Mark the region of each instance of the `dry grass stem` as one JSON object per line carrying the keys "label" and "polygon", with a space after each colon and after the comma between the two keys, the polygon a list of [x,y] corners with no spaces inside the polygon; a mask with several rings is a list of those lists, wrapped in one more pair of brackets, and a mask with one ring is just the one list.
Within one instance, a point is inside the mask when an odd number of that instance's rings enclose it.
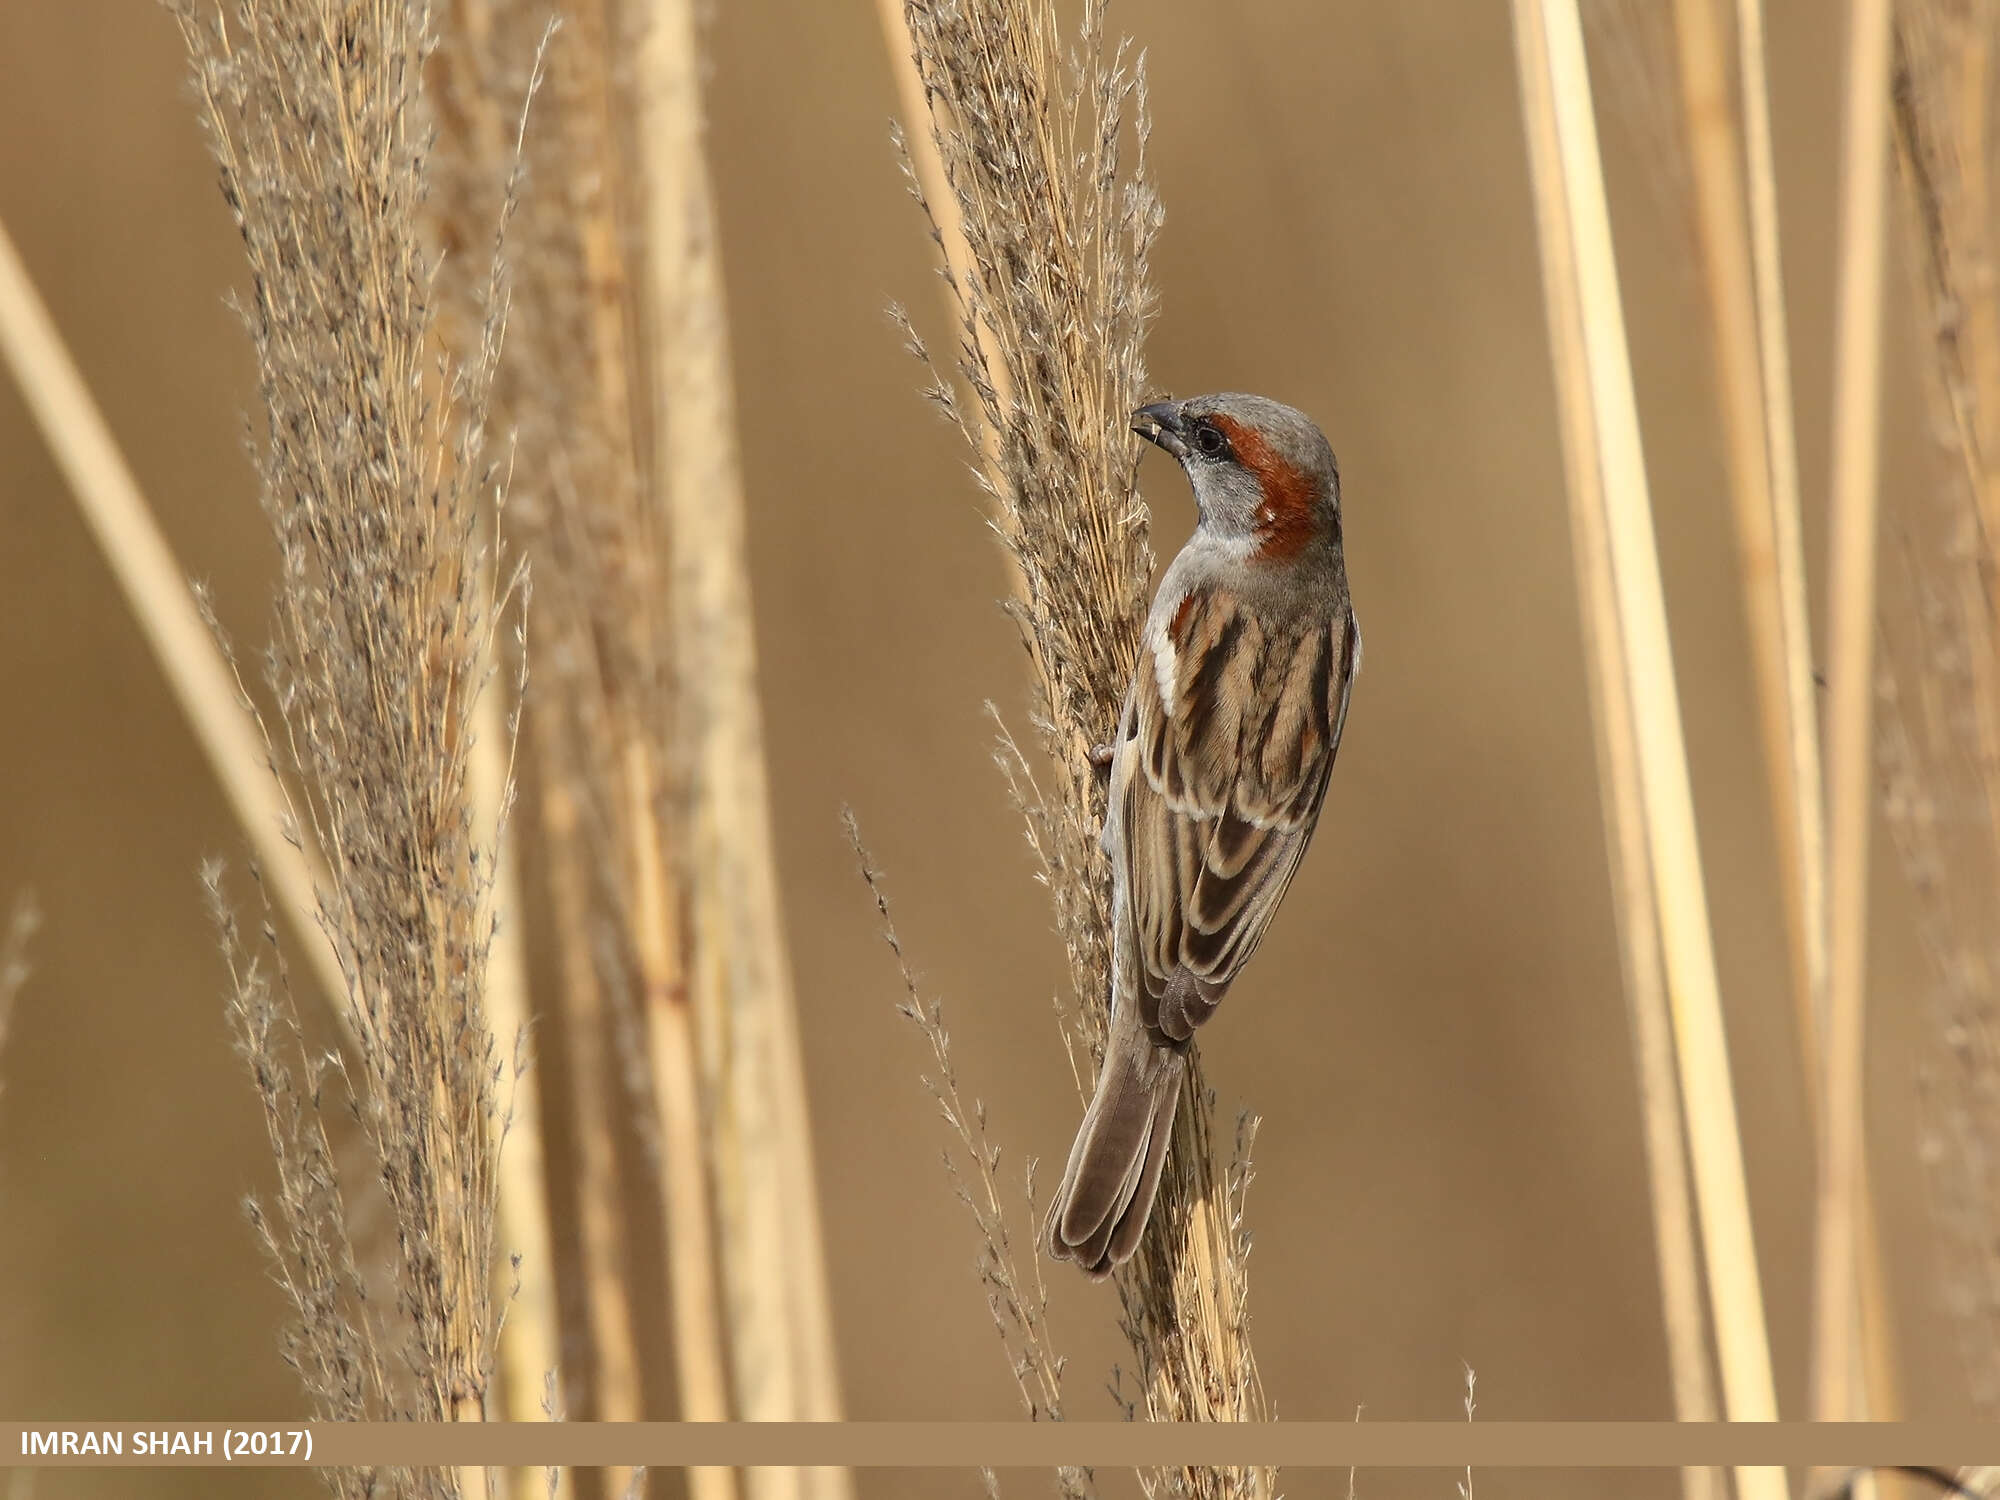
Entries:
{"label": "dry grass stem", "polygon": [[[1754,295],[1763,425],[1783,662],[1782,693],[1774,681],[1763,690],[1767,700],[1783,696],[1784,736],[1789,747],[1791,811],[1779,809],[1781,847],[1797,850],[1787,879],[1788,909],[1799,912],[1794,919],[1794,971],[1806,1000],[1801,1011],[1816,1021],[1808,1034],[1822,1033],[1827,965],[1824,786],[1816,727],[1816,701],[1789,356],[1761,0],[1737,0],[1737,70],[1748,195],[1749,249]],[[1780,789],[1779,756],[1775,744],[1770,751],[1775,803],[1785,800]],[[1766,710],[1767,723],[1781,717],[1774,702]]]}
{"label": "dry grass stem", "polygon": [[[693,0],[654,0],[635,51],[638,159],[645,246],[640,278],[651,368],[648,470],[668,516],[669,586],[688,823],[682,853],[690,870],[687,998],[699,1035],[720,1233],[729,1250],[722,1263],[734,1402],[749,1420],[837,1420],[841,1414],[802,1064],[773,865],[744,532],[745,518],[714,202],[702,140],[699,39]],[[795,1494],[836,1500],[850,1489],[845,1471],[757,1470],[747,1475],[751,1494],[776,1500]]]}
{"label": "dry grass stem", "polygon": [[[1678,67],[1693,170],[1691,179],[1730,483],[1738,522],[1738,551],[1753,652],[1807,1093],[1818,1115],[1828,1000],[1827,835],[1787,344],[1761,3],[1736,0],[1734,69],[1716,0],[1677,0]],[[1864,1171],[1856,1192],[1857,1230],[1863,1241],[1851,1342],[1858,1357],[1865,1348],[1870,1390],[1893,1407],[1885,1290],[1875,1245]]]}
{"label": "dry grass stem", "polygon": [[[1582,335],[1581,370],[1558,364],[1558,374],[1587,377],[1592,452],[1599,467],[1609,592],[1615,597],[1655,901],[1726,1410],[1732,1420],[1773,1420],[1776,1406],[1678,706],[1580,20],[1574,0],[1515,0],[1515,18],[1524,97],[1542,223],[1567,235],[1567,247],[1544,261],[1546,296],[1569,302]],[[1784,1495],[1782,1470],[1738,1469],[1741,1500]]]}
{"label": "dry grass stem", "polygon": [[1956,1329],[1976,1411],[1990,1418],[2000,1411],[2000,1196],[1991,1167],[1991,1144],[2000,1134],[2000,1036],[1994,1022],[2000,934],[1991,917],[2000,899],[2000,635],[1996,630],[1991,582],[2000,566],[2000,489],[1992,455],[2000,451],[2000,303],[1992,290],[2000,227],[1995,217],[1992,60],[2000,43],[1994,7],[1974,0],[1928,0],[1896,8],[1892,98],[1908,264],[1913,274],[1940,483],[1897,489],[1887,520],[1891,565],[1882,570],[1879,618],[1884,655],[1878,735],[1887,822],[1916,900],[1920,933],[1934,961],[1932,1046],[1922,1066],[1925,1169],[1939,1225],[1943,1297]]}
{"label": "dry grass stem", "polygon": [[[919,71],[906,13],[906,0],[877,0],[877,8],[896,89],[899,109],[894,139],[932,224],[933,239],[944,262],[942,281],[954,314],[959,310],[954,289],[969,282],[975,271],[956,193],[951,188],[935,133],[925,129],[910,135],[900,122],[927,119],[928,112],[924,79]],[[983,322],[970,331],[979,344],[979,358],[995,383],[994,396],[1003,409],[1011,402],[1008,366],[991,343],[992,332]],[[989,469],[998,456],[990,451],[983,456]],[[983,435],[989,443],[994,435],[989,431]]]}
{"label": "dry grass stem", "polygon": [[1860,1194],[1865,1147],[1864,1072],[1869,839],[1874,809],[1872,728],[1876,593],[1877,471],[1880,441],[1881,317],[1891,33],[1889,0],[1855,0],[1850,21],[1833,401],[1828,747],[1830,971],[1821,1108],[1813,1330],[1812,1413],[1816,1420],[1854,1420],[1866,1410],[1854,1377],[1858,1359],[1853,1303],[1859,1282]]}
{"label": "dry grass stem", "polygon": [[[1825,795],[1814,723],[1817,699],[1810,659],[1810,624],[1804,565],[1791,378],[1783,294],[1774,152],[1771,133],[1762,0],[1736,0],[1738,68],[1749,191],[1749,204],[1767,442],[1787,643],[1787,676],[1801,863],[1800,906],[1814,917],[1805,923],[1803,957],[1806,990],[1816,999],[1806,1010],[1814,1024],[1805,1035],[1807,1095],[1816,1101],[1827,1003],[1828,958]],[[1859,1352],[1865,1375],[1866,1417],[1894,1421],[1901,1408],[1886,1277],[1864,1152],[1856,1189],[1860,1232]]]}
{"label": "dry grass stem", "polygon": [[[433,44],[427,8],[413,0],[246,2],[227,16],[188,0],[176,7],[223,189],[253,272],[243,312],[259,371],[261,497],[281,561],[275,636],[266,667],[280,715],[264,736],[301,790],[293,808],[327,858],[318,921],[340,960],[357,1063],[316,1058],[301,1033],[281,959],[244,941],[213,869],[208,881],[232,976],[231,1012],[261,1100],[280,1173],[274,1212],[253,1213],[296,1314],[286,1345],[316,1415],[325,1420],[484,1420],[501,1312],[492,1289],[505,1062],[485,1015],[496,849],[478,837],[469,787],[478,705],[510,576],[480,544],[480,512],[504,487],[486,451],[487,403],[508,309],[497,222],[488,229],[479,339],[433,380],[439,293],[420,230],[430,179],[422,68]],[[326,1119],[344,1094],[396,1227],[388,1296],[374,1294],[356,1256]],[[495,1477],[477,1468],[386,1475],[390,1493],[449,1496],[490,1494]],[[386,1476],[339,1470],[332,1480],[342,1494],[380,1493]]]}
{"label": "dry grass stem", "polygon": [[[507,1421],[524,1422],[543,1418],[546,1385],[561,1363],[540,1092],[529,1072],[533,1049],[521,876],[513,847],[500,839],[513,791],[509,760],[517,729],[497,687],[491,683],[478,699],[468,779],[477,843],[495,851],[493,906],[495,920],[487,969],[486,1006],[493,1035],[512,1056],[505,1109],[507,1149],[499,1157],[498,1243],[513,1289],[500,1342],[501,1398]],[[525,1470],[514,1481],[522,1495],[530,1482]]]}
{"label": "dry grass stem", "polygon": [[[1742,117],[1731,95],[1731,62],[1715,0],[1676,0],[1679,69],[1694,172],[1692,178],[1726,457],[1738,528],[1738,551],[1758,689],[1770,798],[1777,835],[1800,1035],[1809,1038],[1823,1032],[1826,964],[1824,822],[1812,659],[1774,200],[1760,58],[1743,57]],[[1754,0],[1739,5],[1739,37],[1763,35]],[[1762,146],[1754,179],[1746,171],[1745,141],[1754,133]]]}
{"label": "dry grass stem", "polygon": [[[903,17],[963,254],[954,252],[918,165],[907,174],[941,247],[958,326],[956,358],[935,364],[905,320],[911,345],[931,366],[930,397],[963,434],[993,505],[993,523],[1021,575],[1013,612],[1033,666],[1030,716],[1051,786],[1004,731],[1000,756],[1025,819],[1070,960],[1072,1020],[1093,1057],[1101,1050],[1109,1003],[1109,869],[1098,843],[1103,809],[1088,750],[1108,736],[1133,666],[1152,565],[1127,419],[1146,392],[1141,335],[1153,305],[1146,260],[1161,214],[1145,171],[1145,76],[1124,45],[1106,48],[1104,5],[1085,4],[1079,40],[1065,45],[1052,4],[911,2]],[[1118,1287],[1151,1419],[1257,1418],[1266,1410],[1245,1323],[1247,1239],[1239,1215],[1247,1170],[1225,1176],[1208,1147],[1213,1102],[1196,1066],[1179,1118],[1153,1227]],[[1205,1495],[1268,1493],[1269,1470],[1186,1470],[1146,1476],[1148,1492]]]}
{"label": "dry grass stem", "polygon": [[[616,1270],[628,1212],[647,1202],[659,1212],[682,1416],[698,1420],[838,1417],[800,1067],[770,861],[721,290],[700,130],[699,45],[689,6],[578,0],[553,50],[548,124],[527,144],[533,182],[517,230],[524,269],[514,336],[495,399],[521,440],[513,527],[537,566],[538,689],[526,705],[534,730],[576,1118],[584,1301],[591,1331],[584,1403],[600,1418],[639,1414],[632,1299]],[[514,88],[540,18],[531,0],[463,0],[443,58],[449,137],[467,165],[441,215],[449,242],[470,242],[490,173],[492,101]],[[611,1113],[629,1101],[656,1168],[653,1194],[634,1199],[621,1183]],[[845,1473],[766,1470],[741,1476],[759,1496],[840,1496]],[[697,1495],[728,1496],[739,1476],[718,1468],[693,1474]],[[629,1036],[646,1062],[628,1099],[616,1065]]]}
{"label": "dry grass stem", "polygon": [[[1034,1239],[1042,1208],[1034,1199],[1034,1162],[1027,1165],[1025,1198],[1028,1254],[1025,1272],[1014,1250],[1015,1241],[999,1181],[1001,1149],[990,1140],[985,1104],[975,1099],[969,1107],[961,1093],[941,1001],[924,999],[893,921],[882,879],[862,841],[854,815],[848,810],[842,820],[861,875],[874,902],[884,938],[895,959],[905,995],[897,1010],[918,1028],[930,1049],[935,1073],[923,1075],[923,1084],[937,1105],[951,1138],[942,1158],[959,1198],[971,1214],[980,1235],[979,1276],[1028,1420],[1063,1421],[1061,1386],[1066,1360],[1054,1351],[1047,1322],[1047,1291]],[[1091,1500],[1097,1491],[1089,1469],[1060,1468],[1056,1475],[1058,1492],[1068,1500]]]}
{"label": "dry grass stem", "polygon": [[[518,434],[510,524],[537,568],[537,640],[543,668],[523,707],[534,730],[545,876],[562,979],[557,1009],[568,1050],[582,1264],[567,1270],[589,1327],[575,1374],[579,1414],[595,1421],[642,1417],[636,1311],[622,1249],[628,1212],[667,1213],[665,1186],[636,1196],[620,1177],[614,1119],[639,1105],[641,1134],[658,1150],[658,1105],[671,1089],[686,1098],[691,1079],[643,1080],[635,1092],[617,1065],[621,1029],[650,1039],[637,1005],[650,990],[672,994],[679,957],[677,899],[669,882],[672,806],[665,780],[671,733],[660,521],[635,469],[634,352],[627,325],[621,204],[632,192],[613,123],[622,105],[611,58],[623,40],[603,5],[573,4],[549,50],[550,83],[542,123],[524,145],[530,181],[513,230],[520,273],[510,345],[496,377],[495,408]],[[496,102],[515,89],[540,43],[543,13],[537,4],[458,0],[439,58],[444,158],[453,168],[433,206],[447,248],[469,249],[488,215],[497,159]],[[727,1417],[725,1358],[711,1307],[671,1328],[686,1417]],[[713,1238],[705,1198],[670,1225],[665,1282],[712,1286]],[[711,1500],[734,1492],[728,1471],[704,1471],[697,1487]],[[459,315],[461,342],[476,328],[476,307]],[[622,1471],[606,1476],[613,1493],[630,1480]]]}
{"label": "dry grass stem", "polygon": [[[1536,192],[1539,237],[1549,294],[1546,299],[1570,507],[1572,546],[1588,666],[1600,786],[1626,999],[1632,1032],[1668,1361],[1677,1421],[1714,1421],[1719,1414],[1702,1293],[1700,1250],[1690,1196],[1678,1083],[1630,695],[1631,689],[1609,556],[1603,490],[1579,303],[1555,290],[1575,285],[1572,242],[1563,194]],[[1545,69],[1527,64],[1522,70],[1526,120],[1538,182],[1561,169]],[[1726,1490],[1720,1469],[1682,1469],[1684,1500],[1724,1500]]]}
{"label": "dry grass stem", "polygon": [[[706,1151],[697,1124],[701,1086],[692,1059],[669,770],[672,734],[667,623],[658,596],[665,541],[655,498],[640,484],[630,403],[632,350],[622,317],[609,327],[589,315],[595,281],[608,280],[619,255],[616,228],[594,240],[590,228],[616,211],[615,146],[610,18],[583,6],[555,51],[553,125],[528,143],[529,170],[542,169],[519,217],[517,247],[528,272],[513,349],[497,374],[495,404],[515,424],[523,454],[516,527],[545,581],[544,636],[553,671],[530,703],[542,752],[544,821],[567,841],[551,849],[552,881],[567,905],[557,936],[565,951],[567,1035],[587,1068],[608,1055],[623,1012],[641,1031],[654,1071],[639,1086],[640,1134],[651,1149],[672,1316],[671,1344],[683,1418],[710,1422],[731,1417]],[[440,234],[448,245],[472,243],[496,165],[495,105],[534,34],[533,6],[461,3],[442,55],[446,135],[459,169],[439,203]],[[639,1403],[638,1374],[611,1319],[633,1311],[622,1280],[584,1288],[594,1334],[585,1384],[592,1415]],[[584,1180],[587,1273],[605,1271],[630,1201],[610,1162]],[[577,1099],[578,1137],[585,1154],[611,1153],[609,1112],[626,1093],[622,1086]],[[688,1474],[695,1500],[734,1500],[735,1472],[705,1466]],[[573,220],[578,178],[596,190],[587,215]],[[578,863],[589,877],[583,891],[563,888]],[[617,937],[604,945],[599,930],[608,921]]]}
{"label": "dry grass stem", "polygon": [[115,441],[4,228],[0,225],[0,351],[163,673],[267,879],[324,996],[336,1005],[347,989],[337,956],[318,931],[311,863],[286,835],[293,826],[256,726],[240,700],[235,678]]}
{"label": "dry grass stem", "polygon": [[[543,864],[553,927],[559,934],[559,1012],[567,1046],[567,1070],[581,1263],[572,1282],[580,1290],[585,1324],[580,1365],[571,1387],[589,1420],[616,1422],[641,1420],[640,1365],[629,1273],[623,1251],[622,1187],[612,1112],[625,1095],[613,1057],[613,1020],[606,1005],[589,936],[594,924],[585,845],[573,797],[566,783],[544,774],[534,800],[541,813]],[[603,1472],[606,1495],[621,1495],[632,1480],[628,1469],[608,1468]],[[548,714],[535,720],[546,731]],[[551,757],[545,745],[541,751],[545,765]]]}

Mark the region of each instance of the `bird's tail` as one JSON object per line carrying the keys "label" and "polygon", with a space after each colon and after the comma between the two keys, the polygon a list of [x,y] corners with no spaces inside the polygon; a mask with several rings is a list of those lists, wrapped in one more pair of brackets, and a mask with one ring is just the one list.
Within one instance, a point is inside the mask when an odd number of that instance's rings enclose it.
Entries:
{"label": "bird's tail", "polygon": [[1046,1244],[1053,1258],[1076,1260],[1088,1275],[1101,1279],[1135,1252],[1149,1217],[1165,1161],[1185,1065],[1183,1049],[1154,1041],[1123,1005],[1114,1020],[1096,1090],[1075,1141],[1061,1185],[1052,1202],[1046,1226]]}

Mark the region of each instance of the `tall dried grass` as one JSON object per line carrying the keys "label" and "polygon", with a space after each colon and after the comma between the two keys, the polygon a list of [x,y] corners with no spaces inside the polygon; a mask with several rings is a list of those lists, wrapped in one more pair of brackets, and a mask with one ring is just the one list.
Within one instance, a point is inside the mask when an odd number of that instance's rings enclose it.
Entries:
{"label": "tall dried grass", "polygon": [[[1701,269],[1725,464],[1736,515],[1739,568],[1752,653],[1807,1095],[1818,1128],[1846,1130],[1856,1118],[1851,1088],[1835,1090],[1836,1108],[1827,1108],[1826,1068],[1830,984],[1828,817],[1819,743],[1779,229],[1761,0],[1675,0],[1671,41],[1650,33],[1666,18],[1659,7],[1603,1],[1595,6],[1606,58],[1650,80],[1650,87],[1622,93],[1623,102],[1636,103],[1670,214],[1687,216]],[[1828,1200],[1839,1212],[1821,1216],[1852,1239],[1852,1273],[1829,1287],[1818,1316],[1825,1321],[1842,1303],[1841,1325],[1819,1342],[1843,1363],[1859,1363],[1864,1377],[1853,1386],[1856,1415],[1891,1416],[1898,1404],[1883,1268],[1871,1212],[1865,1157],[1855,1150],[1853,1182],[1843,1168],[1826,1181],[1843,1184]],[[1852,864],[1852,808],[1867,805],[1865,788],[1858,803],[1849,789],[1842,814],[1842,867]],[[1859,416],[1835,424],[1844,435],[1861,433]],[[1842,948],[1842,975],[1854,971],[1852,948]]]}
{"label": "tall dried grass", "polygon": [[[506,1129],[508,1059],[484,1013],[495,849],[476,838],[468,781],[477,706],[509,588],[480,541],[480,511],[505,489],[485,440],[489,398],[508,307],[496,222],[487,233],[480,336],[463,361],[435,366],[439,291],[421,231],[430,170],[422,69],[436,38],[423,3],[248,0],[229,16],[187,0],[176,6],[222,187],[253,273],[242,311],[259,370],[259,493],[280,557],[275,637],[265,663],[279,718],[262,724],[294,814],[326,856],[318,919],[342,969],[356,1062],[312,1055],[278,950],[246,941],[213,866],[205,873],[232,978],[230,1010],[264,1110],[280,1180],[273,1207],[252,1203],[252,1216],[294,1309],[286,1347],[317,1417],[333,1420],[482,1420],[487,1414],[500,1315],[493,1275],[497,1159]],[[350,1207],[329,1132],[344,1095],[395,1224],[385,1287],[356,1251]],[[341,1494],[486,1495],[492,1476],[473,1468],[456,1473],[337,1471]]]}
{"label": "tall dried grass", "polygon": [[[1633,936],[1656,937],[1668,998],[1725,1411],[1732,1420],[1775,1420],[1776,1402],[1672,661],[1581,23],[1575,0],[1515,0],[1514,13],[1519,69],[1538,213],[1545,294],[1548,300],[1572,496],[1582,603],[1595,622],[1590,632],[1602,766],[1627,769],[1608,791],[1615,832],[1642,844],[1651,911],[1637,910],[1625,920],[1629,976]],[[1783,1470],[1739,1467],[1735,1475],[1740,1500],[1783,1500]],[[1630,715],[1622,725],[1606,718],[1614,707]],[[1623,878],[1628,902],[1638,894]]]}
{"label": "tall dried grass", "polygon": [[1865,1143],[1865,1015],[1870,837],[1874,818],[1873,728],[1877,534],[1891,11],[1890,0],[1854,0],[1849,17],[1832,404],[1833,446],[1830,481],[1829,696],[1826,714],[1828,826],[1828,974],[1822,1083],[1819,1091],[1812,1387],[1812,1414],[1818,1420],[1853,1420],[1866,1414],[1854,1306],[1860,1279]]}
{"label": "tall dried grass", "polygon": [[[1609,557],[1604,485],[1579,298],[1566,293],[1575,280],[1568,214],[1562,196],[1541,184],[1559,173],[1559,145],[1554,136],[1553,105],[1538,47],[1523,60],[1524,107],[1538,186],[1536,197],[1551,350],[1557,365],[1556,393],[1599,781],[1625,999],[1631,1032],[1669,1375],[1677,1420],[1714,1421],[1720,1412],[1703,1298],[1701,1254],[1690,1183],[1669,1000],[1641,780],[1631,681]],[[1664,49],[1634,45],[1643,34],[1635,24],[1658,12],[1635,5],[1632,16],[1591,8],[1633,77],[1645,78]],[[1680,1472],[1684,1500],[1720,1500],[1728,1493],[1721,1469],[1687,1467]],[[1517,22],[1517,40],[1526,50],[1535,37]]]}
{"label": "tall dried grass", "polygon": [[[1108,738],[1134,664],[1153,562],[1127,419],[1146,394],[1142,336],[1153,305],[1147,257],[1162,214],[1143,162],[1147,128],[1144,70],[1125,43],[1107,44],[1103,3],[1086,3],[1077,40],[1065,43],[1053,3],[909,0],[902,13],[939,167],[908,172],[941,249],[957,327],[956,358],[934,362],[905,318],[907,337],[931,370],[930,400],[962,431],[992,505],[992,523],[1020,575],[1011,610],[1032,663],[1030,719],[1040,754],[1031,759],[1003,726],[999,756],[1048,889],[1071,969],[1064,1040],[1094,1061],[1101,1056],[1109,1005],[1109,867],[1097,841],[1104,809],[1090,749]],[[1248,1162],[1225,1169],[1211,1151],[1213,1099],[1194,1061],[1152,1226],[1132,1266],[1118,1277],[1124,1326],[1136,1355],[1144,1413],[1153,1420],[1256,1419],[1266,1410],[1245,1320],[1247,1240],[1240,1215]],[[1172,1470],[1145,1478],[1149,1493],[1227,1495],[1269,1493],[1271,1470]],[[931,204],[925,178],[946,184],[957,223],[947,244],[949,213]]]}

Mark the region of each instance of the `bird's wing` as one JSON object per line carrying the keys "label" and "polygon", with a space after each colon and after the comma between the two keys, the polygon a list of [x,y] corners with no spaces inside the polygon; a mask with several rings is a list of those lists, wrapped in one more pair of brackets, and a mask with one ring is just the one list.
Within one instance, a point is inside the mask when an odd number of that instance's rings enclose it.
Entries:
{"label": "bird's wing", "polygon": [[1127,930],[1143,991],[1138,997],[1147,1027],[1179,1042],[1207,1019],[1264,934],[1311,838],[1344,722],[1360,641],[1350,612],[1316,627],[1271,634],[1228,591],[1210,588],[1192,595],[1141,658],[1122,721],[1113,792],[1120,799]]}

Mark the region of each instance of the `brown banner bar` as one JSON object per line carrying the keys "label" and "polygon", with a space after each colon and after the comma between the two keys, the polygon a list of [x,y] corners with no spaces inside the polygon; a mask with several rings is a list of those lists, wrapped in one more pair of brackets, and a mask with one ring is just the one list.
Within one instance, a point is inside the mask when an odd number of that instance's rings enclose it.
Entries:
{"label": "brown banner bar", "polygon": [[1294,1467],[1584,1467],[1958,1465],[2000,1462],[2000,1425],[1908,1422],[1896,1424],[1551,1422],[1290,1422],[1257,1424],[963,1423],[308,1424],[0,1422],[0,1467],[197,1465],[516,1466],[814,1466],[886,1467],[1223,1466],[1260,1463]]}

